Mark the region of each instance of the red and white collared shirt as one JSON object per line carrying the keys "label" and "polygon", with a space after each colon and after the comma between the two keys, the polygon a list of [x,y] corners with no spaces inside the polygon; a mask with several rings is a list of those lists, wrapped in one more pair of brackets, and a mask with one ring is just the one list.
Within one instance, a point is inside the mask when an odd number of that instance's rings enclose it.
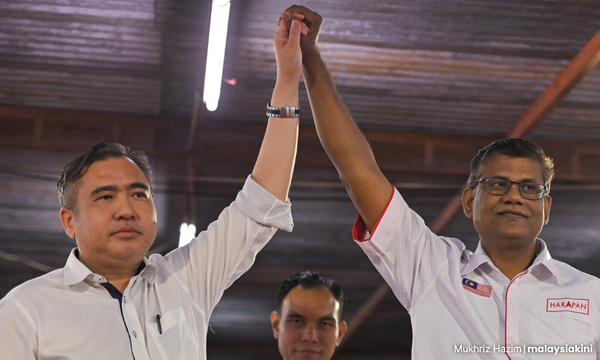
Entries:
{"label": "red and white collared shirt", "polygon": [[458,239],[438,236],[427,227],[421,217],[410,209],[398,191],[394,190],[393,196],[371,235],[367,230],[361,217],[357,218],[353,231],[353,236],[411,316],[413,332],[412,359],[600,359],[600,279],[580,271],[562,262],[552,259],[545,243],[540,239],[536,240],[538,253],[531,267],[510,280],[497,269],[480,244],[474,253],[465,249],[465,245]]}

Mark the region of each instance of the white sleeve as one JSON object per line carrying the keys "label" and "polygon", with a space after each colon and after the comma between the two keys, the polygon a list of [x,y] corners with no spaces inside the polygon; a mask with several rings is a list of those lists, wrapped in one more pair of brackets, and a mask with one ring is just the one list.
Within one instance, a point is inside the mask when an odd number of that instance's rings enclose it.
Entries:
{"label": "white sleeve", "polygon": [[189,288],[193,297],[199,301],[211,311],[217,303],[226,289],[252,266],[258,253],[273,236],[278,228],[288,231],[292,231],[293,225],[291,213],[291,204],[281,201],[259,185],[249,175],[244,186],[233,203],[222,211],[217,220],[210,224],[206,230],[201,232],[190,244],[175,250],[166,256],[170,265]]}
{"label": "white sleeve", "polygon": [[438,272],[448,270],[448,259],[452,253],[460,258],[461,248],[455,246],[456,244],[446,242],[431,231],[420,216],[410,209],[396,188],[391,199],[376,225],[372,234],[365,232],[361,217],[358,219],[354,229],[355,239],[393,291],[403,306],[409,310],[423,292],[432,282]]}

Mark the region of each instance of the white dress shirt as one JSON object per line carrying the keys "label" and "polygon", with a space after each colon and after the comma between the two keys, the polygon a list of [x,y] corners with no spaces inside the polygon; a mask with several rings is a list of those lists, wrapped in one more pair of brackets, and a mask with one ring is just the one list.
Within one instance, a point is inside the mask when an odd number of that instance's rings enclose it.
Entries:
{"label": "white dress shirt", "polygon": [[252,265],[256,255],[273,236],[277,228],[292,231],[291,204],[280,201],[248,177],[236,200],[220,214],[219,218],[188,245],[174,250],[165,256],[155,254],[143,260],[145,265],[139,274],[132,277],[119,302],[120,293],[116,290],[117,300],[107,290],[107,281],[103,276],[93,273],[71,253],[64,268],[56,270],[20,285],[7,294],[0,302],[0,358],[13,360],[48,359],[123,360],[127,359],[144,360],[206,359],[206,337],[210,315],[226,289]]}
{"label": "white dress shirt", "polygon": [[425,224],[421,217],[410,209],[396,189],[395,189],[388,205],[371,234],[367,231],[361,218],[354,224],[353,235],[410,315],[413,329],[412,360],[456,359],[597,359],[600,349],[600,279],[580,271],[562,262],[552,259],[545,244],[541,239],[537,240],[537,256],[531,266],[511,280],[499,271],[480,245],[473,254],[459,239],[436,236]]}

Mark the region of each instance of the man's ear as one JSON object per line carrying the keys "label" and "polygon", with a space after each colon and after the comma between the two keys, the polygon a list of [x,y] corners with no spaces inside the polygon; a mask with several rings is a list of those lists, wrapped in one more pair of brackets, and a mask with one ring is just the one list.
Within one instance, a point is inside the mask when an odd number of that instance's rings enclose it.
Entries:
{"label": "man's ear", "polygon": [[347,323],[344,321],[342,321],[341,323],[340,321],[338,335],[336,342],[336,346],[339,346],[342,341],[345,334],[347,330]]}
{"label": "man's ear", "polygon": [[473,206],[474,198],[475,194],[473,189],[472,189],[468,187],[463,190],[463,191],[461,199],[462,201],[463,211],[467,218],[472,218],[473,212]]}
{"label": "man's ear", "polygon": [[279,330],[278,328],[280,320],[280,317],[277,311],[274,311],[271,313],[270,320],[272,327],[273,335],[275,339],[278,339],[279,335]]}
{"label": "man's ear", "polygon": [[552,199],[549,195],[545,195],[543,199],[544,203],[544,225],[547,225],[549,220],[549,215],[552,203]]}
{"label": "man's ear", "polygon": [[61,208],[60,212],[60,216],[63,227],[66,233],[70,238],[75,239],[76,237],[73,221],[75,216],[73,211],[69,209],[65,208]]}

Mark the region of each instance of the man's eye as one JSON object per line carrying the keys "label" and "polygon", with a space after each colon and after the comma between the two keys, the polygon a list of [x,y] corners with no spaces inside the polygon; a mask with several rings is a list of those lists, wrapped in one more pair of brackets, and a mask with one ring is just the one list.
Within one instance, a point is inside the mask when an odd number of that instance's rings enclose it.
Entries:
{"label": "man's eye", "polygon": [[522,189],[531,192],[537,192],[539,189],[538,185],[533,183],[522,183],[521,186]]}
{"label": "man's eye", "polygon": [[507,183],[506,181],[498,180],[493,180],[487,185],[489,186],[497,188],[505,188],[507,187]]}
{"label": "man's eye", "polygon": [[110,195],[105,195],[101,196],[97,199],[100,200],[107,200],[112,199],[112,196]]}
{"label": "man's eye", "polygon": [[133,195],[136,197],[141,198],[148,198],[147,194],[144,192],[137,192]]}

